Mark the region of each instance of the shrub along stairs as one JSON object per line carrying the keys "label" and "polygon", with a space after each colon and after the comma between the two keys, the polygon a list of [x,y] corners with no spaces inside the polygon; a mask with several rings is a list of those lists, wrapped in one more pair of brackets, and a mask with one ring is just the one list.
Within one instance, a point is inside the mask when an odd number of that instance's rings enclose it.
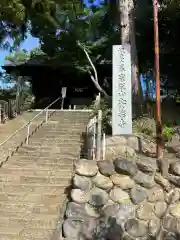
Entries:
{"label": "shrub along stairs", "polygon": [[88,112],[76,111],[60,111],[53,114],[47,124],[43,124],[31,137],[27,146],[25,143],[4,163],[0,169],[0,240],[42,240],[40,239],[50,240],[54,239],[60,216],[62,206],[67,194],[67,190],[73,173],[73,161],[80,157],[81,143],[81,135],[84,131],[88,121],[89,116]]}

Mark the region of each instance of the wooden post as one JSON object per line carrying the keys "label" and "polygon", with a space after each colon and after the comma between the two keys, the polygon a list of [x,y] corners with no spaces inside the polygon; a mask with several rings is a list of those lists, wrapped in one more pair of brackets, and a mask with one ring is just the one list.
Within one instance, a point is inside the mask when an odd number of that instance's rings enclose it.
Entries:
{"label": "wooden post", "polygon": [[101,136],[102,128],[102,110],[98,110],[98,114],[97,129],[97,156],[96,154],[97,161],[100,161],[101,157],[101,138],[102,134]]}
{"label": "wooden post", "polygon": [[161,112],[161,108],[160,89],[160,76],[159,57],[159,41],[158,22],[158,0],[153,0],[153,4],[154,20],[154,40],[155,58],[155,68],[156,86],[156,130],[157,148],[157,158],[162,158],[163,151],[162,134],[162,127]]}

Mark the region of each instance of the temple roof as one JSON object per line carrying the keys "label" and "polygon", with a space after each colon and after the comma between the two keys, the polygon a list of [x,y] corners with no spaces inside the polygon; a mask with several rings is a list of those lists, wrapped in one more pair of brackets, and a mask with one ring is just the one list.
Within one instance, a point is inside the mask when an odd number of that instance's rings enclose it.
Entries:
{"label": "temple roof", "polygon": [[[42,56],[35,56],[37,57],[24,61],[15,61],[5,60],[4,64],[2,67],[6,72],[10,74],[13,72],[19,71],[20,73],[20,75],[29,76],[31,75],[32,71],[32,69],[43,68],[45,67],[51,69],[58,69],[62,71],[64,70],[65,72],[69,71],[69,68],[73,69],[72,68],[72,63],[70,63],[64,62],[66,63],[60,62],[62,63],[57,62],[57,59],[53,58],[55,59],[42,58]],[[112,61],[110,60],[108,61],[103,59],[99,59],[98,62],[94,62],[95,65],[98,66],[105,66],[109,65],[110,68]]]}

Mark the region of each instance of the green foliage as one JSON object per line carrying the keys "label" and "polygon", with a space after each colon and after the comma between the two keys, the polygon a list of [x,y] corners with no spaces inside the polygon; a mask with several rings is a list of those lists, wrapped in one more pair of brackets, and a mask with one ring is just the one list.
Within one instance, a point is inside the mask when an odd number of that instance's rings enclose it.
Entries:
{"label": "green foliage", "polygon": [[[180,15],[180,0],[163,0],[159,2],[160,6],[158,15],[159,19],[158,23],[159,25],[160,64],[161,78],[167,79],[166,85],[171,85],[175,87],[180,87],[179,78],[179,68],[180,54],[179,56],[180,49],[179,45],[180,39],[179,27]],[[143,73],[147,73],[148,70],[154,70],[154,31],[153,12],[153,8],[152,1],[146,0],[138,0],[137,5],[135,10],[136,22],[136,31],[138,54],[138,59],[140,67],[140,71]]]}
{"label": "green foliage", "polygon": [[166,125],[164,125],[163,130],[163,138],[165,142],[171,140],[172,136],[174,135],[175,131],[174,127]]}
{"label": "green foliage", "polygon": [[34,105],[34,100],[33,95],[31,89],[31,87],[27,87],[23,89],[23,101],[22,101],[23,103],[21,107],[22,110],[25,111],[32,108],[33,103]]}
{"label": "green foliage", "polygon": [[[13,39],[15,46],[18,46],[22,40],[26,37],[29,32],[34,36],[40,38],[41,52],[57,63],[67,62],[78,71],[83,72],[88,71],[89,65],[84,54],[78,46],[77,41],[85,45],[94,62],[105,60],[111,60],[111,50],[112,44],[120,44],[119,21],[119,16],[117,19],[117,13],[118,7],[114,1],[109,1],[109,4],[96,7],[93,5],[89,9],[83,6],[82,1],[76,0],[65,0],[61,1],[53,0],[40,0],[42,1],[30,0],[26,1],[20,0],[1,0],[0,5],[1,12],[0,17],[0,47],[10,48],[10,46],[6,40],[9,38]],[[180,0],[160,0],[159,17],[160,62],[161,76],[168,79],[167,83],[178,87],[180,86],[179,77],[180,47],[179,48],[180,36],[179,30],[180,12]],[[154,68],[154,43],[153,20],[153,14],[152,1],[148,0],[138,0],[133,13],[135,18],[137,47],[138,53],[138,60],[140,67],[140,73],[146,73]],[[34,56],[40,52],[36,51],[30,56]]]}
{"label": "green foliage", "polygon": [[133,130],[135,133],[139,133],[150,137],[153,137],[155,133],[155,124],[154,120],[147,118],[140,118],[133,121]]}
{"label": "green foliage", "polygon": [[5,60],[7,60],[17,63],[23,63],[30,59],[30,54],[29,56],[28,52],[24,49],[20,51],[17,51],[13,54],[9,56],[7,56],[6,55]]}
{"label": "green foliage", "polygon": [[96,104],[96,101],[93,101],[93,102],[89,108],[92,109],[91,117],[98,116],[98,111],[101,110],[102,110],[102,124],[103,132],[107,133],[107,134],[111,132],[111,125],[112,113],[111,98],[107,99],[101,98],[100,103],[98,104]]}
{"label": "green foliage", "polygon": [[[17,29],[15,33],[13,28],[9,27],[9,36],[15,35],[13,38],[17,46],[21,37],[26,36],[27,31],[30,31],[32,35],[40,39],[41,48],[31,53],[31,57],[36,56],[41,51],[42,55],[47,55],[49,61],[51,58],[53,65],[56,61],[56,65],[61,63],[65,64],[67,63],[78,71],[82,72],[86,72],[91,68],[84,53],[77,44],[77,41],[86,46],[86,49],[89,53],[93,61],[97,61],[97,56],[99,60],[108,58],[111,59],[111,49],[114,38],[119,33],[114,31],[114,26],[116,25],[114,12],[116,9],[116,4],[111,4],[107,6],[103,5],[98,7],[93,5],[89,8],[84,7],[80,0],[69,0],[59,1],[55,0],[47,1],[49,0],[35,1],[31,0],[25,3],[24,1],[19,0],[18,4],[11,4],[6,0],[1,4],[4,9],[8,8],[12,9],[11,5],[14,7],[13,12],[23,11],[16,22]],[[7,13],[7,22],[11,21],[14,24],[12,12],[8,10],[10,12],[11,18]],[[16,60],[16,56],[11,56],[8,60]],[[19,34],[21,30],[23,34]],[[1,21],[1,15],[0,17],[0,23]]]}
{"label": "green foliage", "polygon": [[175,124],[179,126],[180,126],[180,119],[176,120]]}
{"label": "green foliage", "polygon": [[[108,9],[105,7],[94,7],[90,9],[84,8],[76,4],[73,8],[69,6],[63,13],[63,9],[62,11],[56,13],[60,15],[59,16],[58,25],[61,30],[60,33],[48,33],[41,30],[37,35],[40,39],[43,52],[57,63],[67,63],[78,71],[83,72],[87,72],[90,68],[90,66],[86,56],[78,44],[79,43],[84,46],[91,57],[92,61],[97,61],[97,55],[98,59],[107,58],[107,49],[112,47],[112,40],[115,34],[112,27],[108,29],[107,26],[110,26],[110,20],[107,20]],[[108,52],[110,60],[111,58],[111,52]],[[106,23],[106,29],[105,26],[105,21]]]}
{"label": "green foliage", "polygon": [[42,51],[40,47],[37,47],[33,49],[30,51],[30,58],[32,58],[38,56],[44,56],[45,55],[43,51]]}
{"label": "green foliage", "polygon": [[[150,139],[154,139],[156,134],[156,127],[154,119],[147,118],[143,117],[145,118],[140,118],[133,121],[133,131],[136,133],[144,135],[145,137],[149,137]],[[163,132],[162,137],[164,142],[170,141],[172,137],[175,133],[175,129],[173,125],[171,124],[164,124],[163,128]]]}

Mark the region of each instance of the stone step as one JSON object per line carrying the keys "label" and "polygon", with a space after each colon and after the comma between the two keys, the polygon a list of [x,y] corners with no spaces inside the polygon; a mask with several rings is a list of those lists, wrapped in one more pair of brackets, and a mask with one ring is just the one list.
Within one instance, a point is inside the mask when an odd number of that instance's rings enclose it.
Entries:
{"label": "stone step", "polygon": [[10,174],[12,175],[0,173],[0,183],[5,182],[11,182],[24,184],[25,183],[33,183],[52,184],[59,184],[61,182],[68,183],[70,178],[71,178],[72,174],[70,173],[67,174],[66,171],[63,175],[62,173],[61,176],[44,176],[28,175],[28,176],[21,173],[21,175],[16,175]]}
{"label": "stone step", "polygon": [[17,175],[36,176],[40,177],[42,176],[49,177],[47,176],[51,177],[68,176],[72,174],[72,169],[68,169],[62,170],[59,166],[55,166],[51,169],[46,170],[44,169],[34,168],[34,171],[31,167],[31,169],[18,168],[12,169],[14,168],[3,168],[2,172],[4,173],[2,174],[12,174],[14,175],[19,174]]}
{"label": "stone step", "polygon": [[62,128],[70,126],[73,128],[71,129],[78,128],[79,128],[87,125],[86,124],[85,122],[77,122],[63,121],[64,122],[60,121],[49,121],[46,125],[46,122],[43,126],[44,129],[49,128],[60,129],[64,129]]}
{"label": "stone step", "polygon": [[60,110],[55,111],[53,116],[64,116],[62,117],[69,116],[67,117],[75,116],[80,117],[78,116],[85,117],[86,117],[90,115],[92,111],[79,111],[76,109],[77,110],[70,109],[72,110],[66,109],[62,110],[58,111]]}
{"label": "stone step", "polygon": [[0,226],[0,239],[5,240],[18,240],[19,238],[19,233],[20,235],[23,230],[25,228],[21,226],[17,227],[12,227]]}
{"label": "stone step", "polygon": [[28,155],[23,156],[21,155],[14,154],[11,158],[7,163],[8,164],[17,165],[21,166],[22,163],[31,164],[37,164],[39,166],[43,166],[43,162],[45,167],[46,164],[50,164],[52,166],[56,165],[61,167],[63,165],[72,166],[73,164],[73,160],[77,158],[64,157],[60,158],[58,155],[57,158],[53,158],[45,156],[43,157],[39,157]]}
{"label": "stone step", "polygon": [[35,168],[40,168],[40,169],[44,167],[45,168],[52,168],[56,165],[58,168],[67,169],[67,168],[69,169],[73,167],[73,163],[69,164],[66,164],[64,160],[63,164],[62,162],[58,164],[59,163],[54,163],[50,160],[49,160],[45,162],[43,161],[39,161],[35,163],[33,162],[32,164],[32,160],[28,160],[28,159],[25,161],[21,160],[13,161],[9,164],[13,167],[19,167],[24,168],[28,167],[28,168],[30,167],[31,169],[31,166]]}
{"label": "stone step", "polygon": [[[91,113],[89,111],[88,113],[84,111],[83,112],[81,111],[82,112],[78,111],[78,113],[76,110],[76,113],[71,111],[72,112],[68,111],[55,111],[52,116],[55,117],[59,117],[57,118],[62,119],[66,118],[71,119],[75,117],[78,119],[88,118],[89,117]],[[49,113],[51,112],[50,110]]]}
{"label": "stone step", "polygon": [[57,126],[59,125],[53,126],[53,124],[51,124],[47,126],[42,125],[42,127],[39,127],[37,131],[40,132],[48,132],[52,131],[53,132],[57,131],[60,132],[64,132],[65,130],[69,130],[69,133],[71,129],[73,131],[71,132],[76,132],[81,130],[82,131],[86,129],[86,125],[81,125],[76,127],[74,126],[73,128],[73,124],[61,125]]}
{"label": "stone step", "polygon": [[0,185],[0,190],[1,192],[12,193],[24,193],[22,192],[31,193],[41,193],[58,194],[63,194],[65,190],[63,189],[66,187],[63,183],[55,184],[23,184],[5,183],[6,184],[2,183]]}
{"label": "stone step", "polygon": [[[37,193],[28,193],[24,192],[12,193],[0,192],[0,202],[12,203],[19,202],[23,202],[36,204],[40,203],[46,205],[46,206],[52,204],[60,204],[61,202],[61,198],[63,198],[64,197],[62,192],[57,194]],[[1,214],[0,216],[1,218]]]}
{"label": "stone step", "polygon": [[72,132],[69,130],[65,131],[58,131],[60,132],[54,131],[47,131],[49,132],[44,131],[40,132],[36,132],[33,136],[35,136],[37,138],[43,138],[41,137],[52,138],[57,137],[62,138],[64,136],[69,137],[74,136],[78,137],[81,136],[80,132],[81,132],[80,130],[75,132]]}
{"label": "stone step", "polygon": [[58,218],[57,215],[45,214],[22,214],[18,216],[13,216],[12,218],[7,215],[4,212],[4,214],[0,216],[0,226],[6,227],[10,226],[17,227],[17,228],[23,226],[27,228],[32,228],[37,229],[41,228],[44,229],[55,230],[57,226],[58,222]]}
{"label": "stone step", "polygon": [[63,190],[65,186],[66,187],[70,185],[64,185],[64,182],[61,182],[57,184],[49,183],[48,184],[46,183],[42,184],[44,183],[15,183],[7,182],[5,183],[1,182],[0,185],[0,189],[5,189],[3,188],[7,187],[7,189],[11,189],[15,188],[19,189],[23,188],[21,189],[28,188],[26,189],[38,188],[36,189],[41,188],[45,188],[45,187],[49,188],[52,187],[52,189],[58,187],[62,188]]}
{"label": "stone step", "polygon": [[37,213],[50,214],[58,214],[56,213],[60,211],[61,204],[64,202],[62,200],[61,202],[54,204],[46,205],[42,203],[38,204],[37,203],[21,202],[6,202],[0,201],[0,217],[4,212],[8,217],[8,215],[11,217],[17,216],[23,214],[34,213],[39,214]]}
{"label": "stone step", "polygon": [[45,156],[48,157],[56,158],[58,157],[62,159],[65,158],[77,158],[79,155],[79,153],[75,152],[77,153],[71,153],[71,151],[67,150],[63,150],[59,153],[54,153],[46,151],[44,151],[38,152],[40,151],[34,152],[29,152],[21,151],[17,150],[19,151],[15,153],[15,156],[36,156],[37,158]]}
{"label": "stone step", "polygon": [[25,162],[28,164],[22,167],[21,163],[20,162],[18,166],[17,162],[16,165],[13,161],[13,163],[9,163],[5,164],[2,166],[3,172],[6,172],[8,170],[12,172],[13,174],[13,172],[22,170],[22,172],[27,171],[34,171],[36,168],[36,171],[50,171],[51,169],[53,170],[54,168],[58,170],[63,172],[68,170],[71,171],[73,170],[73,164],[70,164],[66,165],[65,163],[60,165],[55,165],[57,164],[52,165],[52,167],[48,165],[49,166],[45,165],[41,164],[41,165],[29,163]]}
{"label": "stone step", "polygon": [[[47,126],[51,124],[55,126],[59,126],[57,127],[61,128],[69,126],[74,126],[81,127],[79,126],[85,127],[87,127],[85,126],[89,123],[88,122],[87,120],[76,119],[78,120],[72,119],[71,120],[65,119],[61,119],[57,120],[59,119],[50,118],[47,124],[45,123],[46,125],[44,126]],[[40,120],[43,121],[43,120],[44,119]]]}
{"label": "stone step", "polygon": [[63,134],[64,135],[53,136],[55,135],[49,136],[45,136],[47,135],[42,136],[34,135],[30,137],[30,141],[28,142],[40,142],[47,141],[52,142],[52,141],[61,143],[63,141],[72,141],[73,144],[76,141],[81,141],[81,137],[80,135],[76,136],[72,136]]}
{"label": "stone step", "polygon": [[52,115],[51,119],[66,120],[70,120],[79,122],[77,121],[79,120],[84,121],[89,119],[89,114],[81,113],[80,112],[78,113],[56,113]]}
{"label": "stone step", "polygon": [[[80,122],[84,122],[88,121],[89,117],[89,116],[76,115],[67,115],[63,114],[65,115],[61,114],[63,115],[58,114],[54,114],[50,116],[49,114],[49,120],[51,121],[66,122],[74,122],[72,123]],[[45,116],[39,116],[38,119],[45,119]]]}
{"label": "stone step", "polygon": [[60,129],[60,128],[56,130],[57,129],[43,129],[43,132],[42,129],[36,132],[38,134],[44,134],[49,136],[52,135],[62,135],[60,134],[65,135],[63,134],[73,135],[77,136],[80,135],[81,131],[82,133],[84,129],[82,127],[78,129],[71,129],[71,125],[70,125],[66,128]]}
{"label": "stone step", "polygon": [[76,140],[72,141],[71,139],[69,140],[65,140],[61,143],[60,141],[48,141],[50,140],[42,141],[35,141],[35,139],[31,140],[30,140],[28,145],[24,144],[23,147],[38,148],[43,145],[44,147],[47,146],[47,147],[51,146],[51,149],[53,145],[54,147],[54,145],[58,147],[63,146],[61,145],[65,146],[65,147],[70,145],[71,143],[74,146],[79,146],[83,144],[81,141]]}
{"label": "stone step", "polygon": [[63,134],[65,135],[60,134],[62,135],[53,135],[49,136],[47,135],[43,135],[36,134],[30,137],[31,142],[32,141],[43,141],[41,140],[45,141],[49,140],[49,142],[53,141],[61,143],[68,140],[70,141],[71,139],[73,144],[75,140],[80,141],[81,141],[83,140],[82,136],[79,135],[75,136],[66,134],[68,135]]}
{"label": "stone step", "polygon": [[41,146],[34,148],[26,146],[21,147],[18,149],[18,153],[33,153],[33,154],[38,152],[40,155],[40,153],[44,153],[49,152],[47,153],[52,154],[51,156],[53,156],[54,153],[55,154],[59,154],[69,152],[76,152],[76,153],[80,151],[81,147],[78,145],[73,146],[72,144],[72,146],[70,145],[66,146],[62,145],[58,147],[59,146],[53,146],[49,147],[45,146],[42,144]]}
{"label": "stone step", "polygon": [[70,124],[67,125],[65,126],[66,125],[62,126],[58,126],[54,127],[50,125],[51,126],[46,127],[48,126],[42,126],[42,128],[39,128],[38,132],[61,132],[59,133],[63,132],[62,133],[67,131],[70,132],[75,133],[79,133],[79,131],[83,129],[83,126],[81,125],[78,127],[76,127]]}
{"label": "stone step", "polygon": [[53,119],[57,117],[60,119],[66,119],[66,118],[70,120],[70,119],[74,119],[76,116],[76,119],[88,119],[90,115],[90,111],[89,113],[80,111],[79,112],[75,111],[77,112],[68,111],[70,112],[65,111],[67,112],[55,112],[53,116]]}
{"label": "stone step", "polygon": [[31,143],[27,145],[27,144],[22,145],[19,149],[20,150],[33,151],[37,151],[38,149],[38,151],[42,149],[47,149],[45,150],[51,151],[57,149],[61,150],[62,149],[68,149],[72,147],[74,149],[79,149],[82,144],[81,144],[77,142],[73,143],[73,145],[70,141],[69,143],[65,142],[54,144],[54,142],[49,142],[49,145],[47,141],[46,143],[43,142],[38,144]]}
{"label": "stone step", "polygon": [[[8,141],[8,144],[5,144],[4,143],[3,148],[10,147],[8,148],[13,148],[19,146],[19,143],[18,145],[15,139],[13,140],[15,141]],[[24,140],[23,138],[21,143],[23,143],[25,141],[25,137]]]}
{"label": "stone step", "polygon": [[36,229],[27,228],[21,227],[13,227],[7,226],[9,227],[1,226],[0,227],[0,239],[3,240],[40,240],[45,239],[43,240],[48,240],[52,239],[52,235],[53,237],[54,230]]}
{"label": "stone step", "polygon": [[[35,131],[29,140],[29,145],[23,144],[12,157],[9,158],[8,162],[3,165],[0,170],[0,239],[13,240],[51,240],[54,232],[57,226],[62,204],[67,196],[73,172],[73,163],[80,155],[81,144],[83,140],[81,136],[88,122],[88,117],[89,113],[61,111],[53,114],[48,120],[47,124],[45,123]],[[45,120],[45,114],[38,117],[30,129],[31,131],[43,120]],[[17,142],[15,137],[6,149],[14,148]],[[25,140],[27,129],[23,133],[23,140]],[[29,115],[25,117],[28,119],[32,116]],[[38,112],[31,114],[35,116]]]}

